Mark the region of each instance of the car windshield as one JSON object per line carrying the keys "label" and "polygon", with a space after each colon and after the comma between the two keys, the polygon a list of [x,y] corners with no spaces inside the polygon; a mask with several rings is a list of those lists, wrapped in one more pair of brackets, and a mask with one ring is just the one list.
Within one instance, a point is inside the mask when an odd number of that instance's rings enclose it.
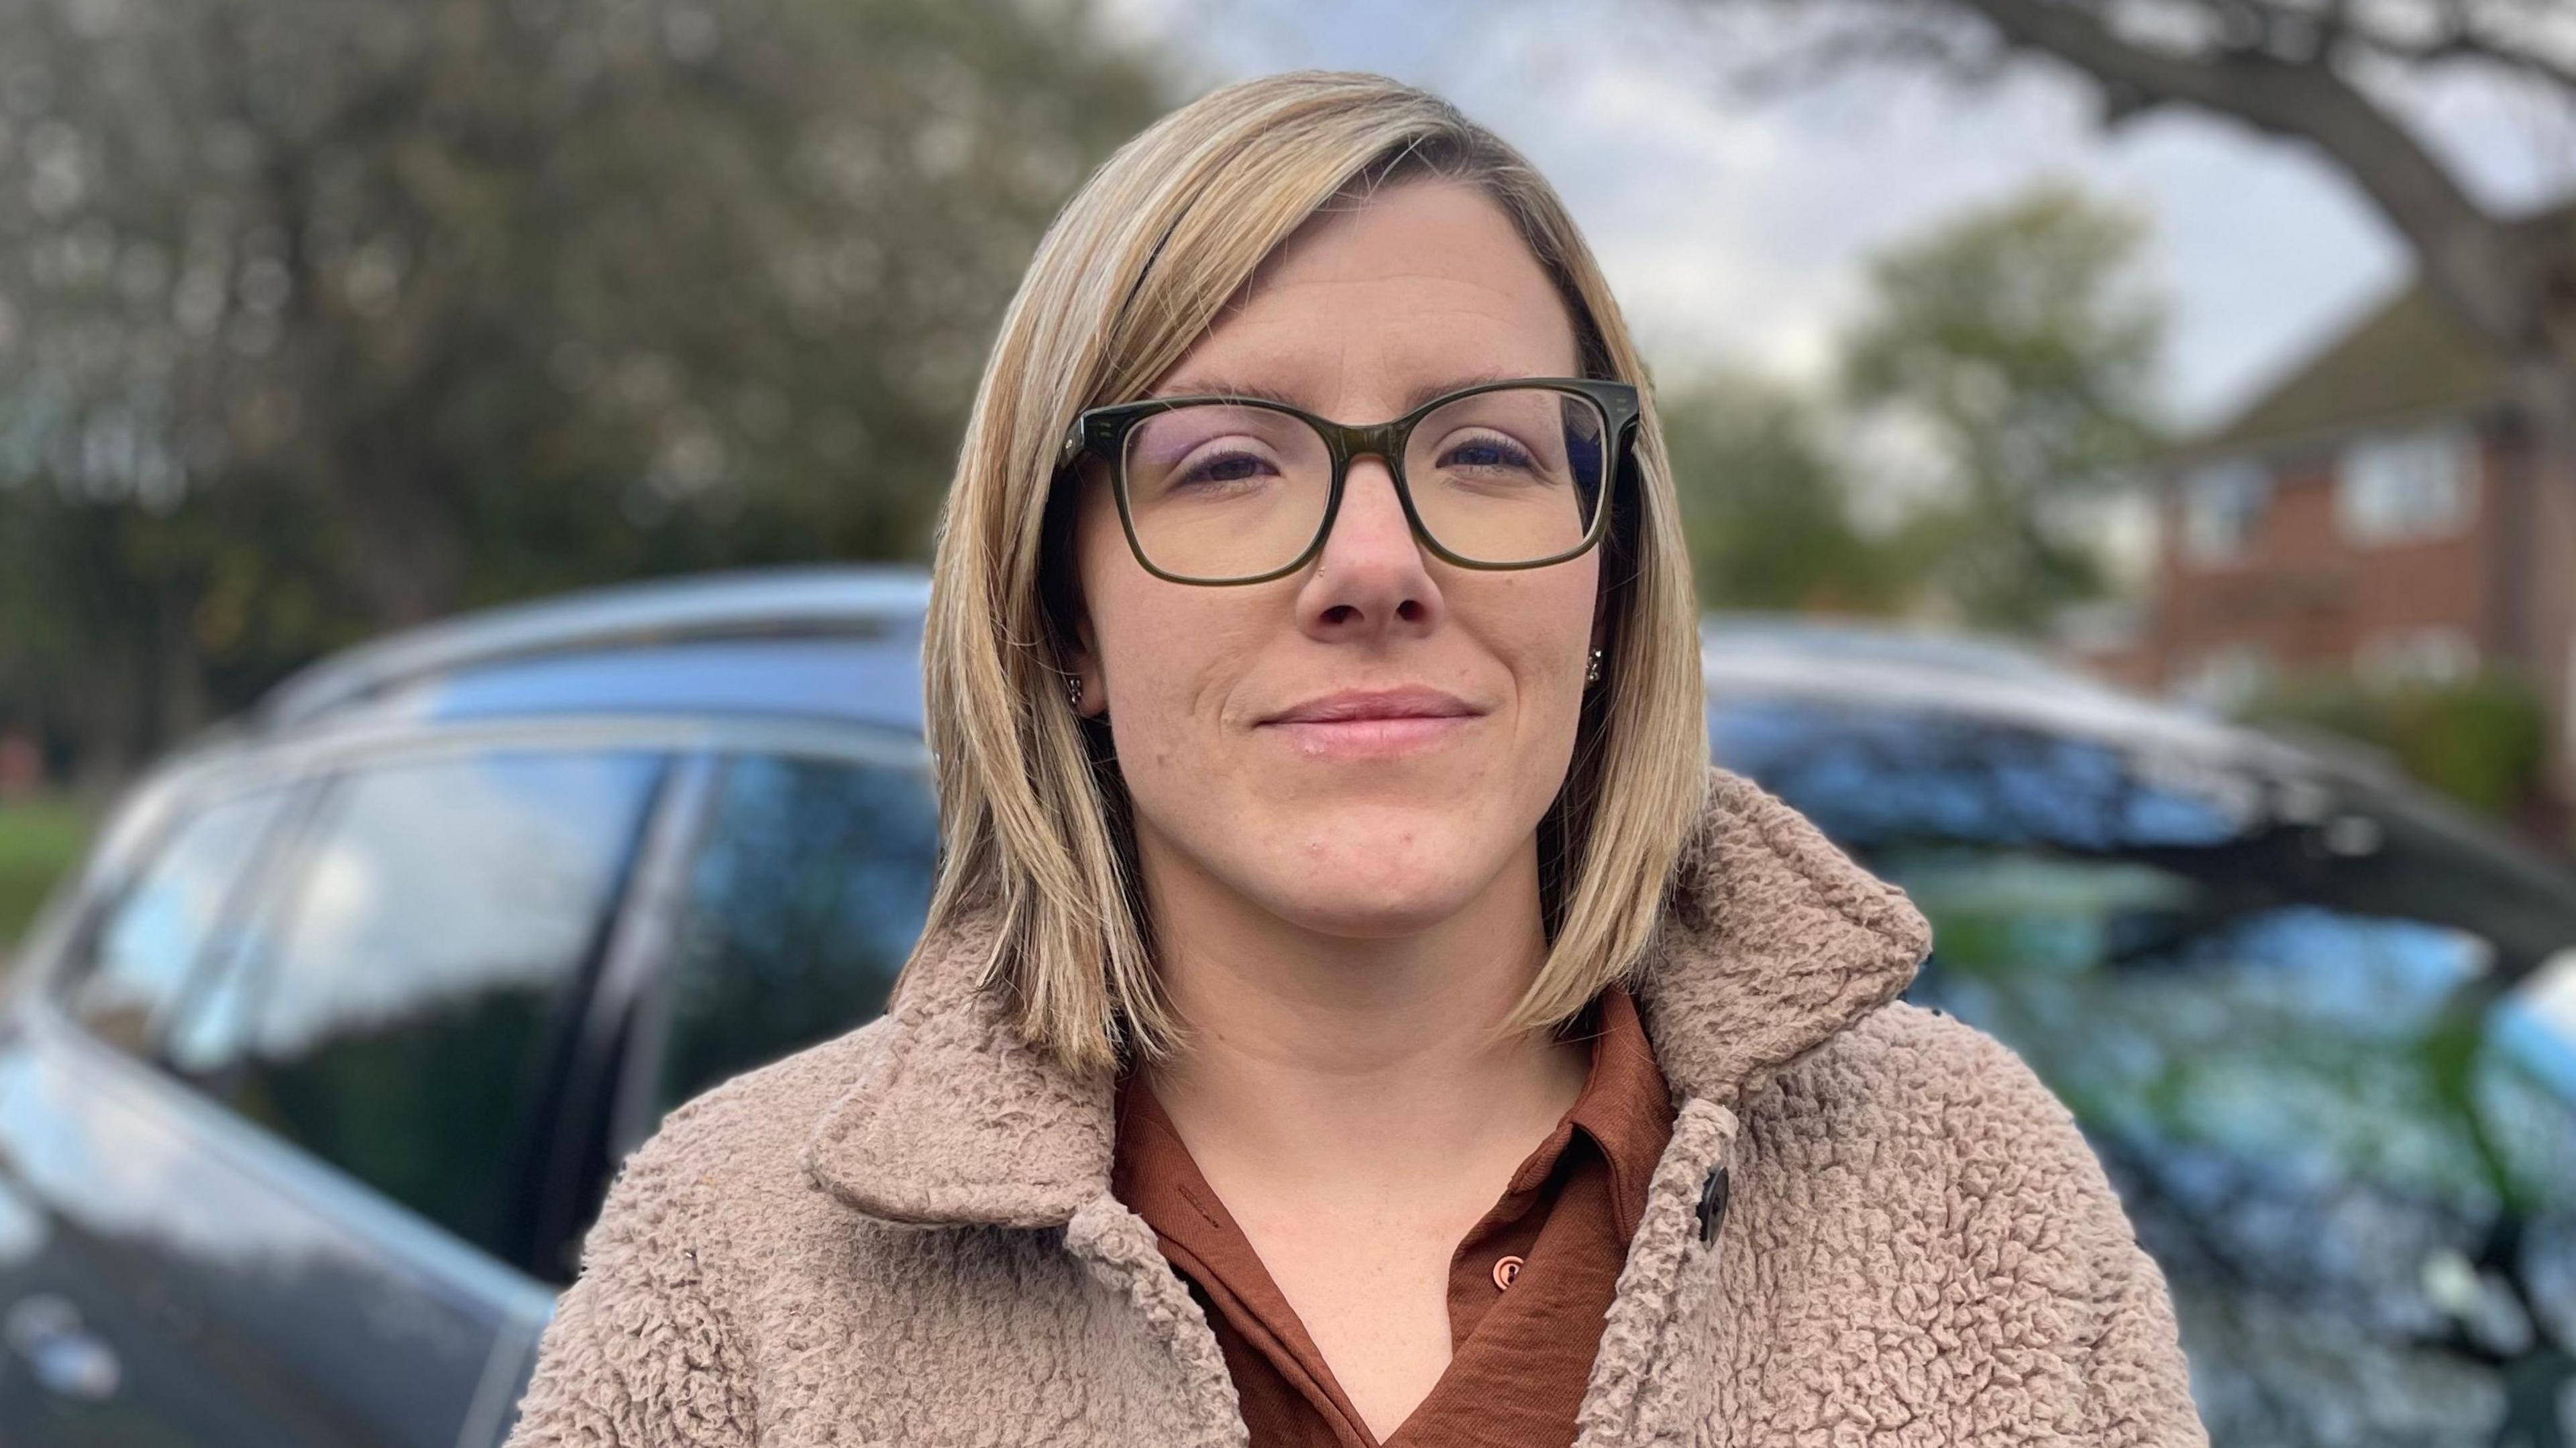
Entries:
{"label": "car windshield", "polygon": [[[2196,1373],[2221,1421],[2257,1438],[2304,1442],[2317,1413],[2362,1411],[2376,1441],[2437,1441],[2458,1391],[2502,1392],[2492,1364],[2532,1349],[2544,1323],[2576,1328],[2576,893],[2562,875],[2423,800],[2323,774],[2289,777],[1958,715],[1775,697],[1724,702],[1711,718],[1719,761],[1759,779],[1913,900],[1935,927],[1935,948],[1906,994],[1975,1024],[2014,1048],[2075,1112],[2171,1283]],[[2377,1392],[2373,1373],[2455,1383],[2446,1391]]]}

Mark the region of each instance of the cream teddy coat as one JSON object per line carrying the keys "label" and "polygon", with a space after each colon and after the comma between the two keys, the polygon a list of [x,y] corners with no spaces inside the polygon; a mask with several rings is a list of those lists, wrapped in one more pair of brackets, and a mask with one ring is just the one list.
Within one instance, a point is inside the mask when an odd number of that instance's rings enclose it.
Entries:
{"label": "cream teddy coat", "polygon": [[[1699,826],[1681,859],[1636,997],[1679,1112],[1604,1323],[1599,1348],[1579,1414],[1580,1446],[2204,1445],[2166,1287],[2069,1112],[2010,1050],[1958,1020],[1895,999],[1929,949],[1930,927],[1902,891],[1867,874],[1782,800],[1714,766]],[[1018,1040],[996,998],[973,987],[993,938],[989,916],[928,943],[884,1018],[710,1089],[674,1111],[622,1164],[540,1348],[508,1445],[893,1448],[897,1445],[1229,1445],[1247,1441],[1234,1389],[1207,1320],[1142,1220],[1110,1194],[1112,1079],[1068,1074]]]}

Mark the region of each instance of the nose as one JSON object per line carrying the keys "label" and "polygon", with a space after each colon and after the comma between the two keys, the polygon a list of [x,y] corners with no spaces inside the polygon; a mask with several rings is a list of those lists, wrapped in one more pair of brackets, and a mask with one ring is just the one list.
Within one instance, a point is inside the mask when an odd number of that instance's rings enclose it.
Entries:
{"label": "nose", "polygon": [[1299,626],[1311,636],[1327,641],[1424,633],[1436,624],[1445,605],[1424,554],[1409,526],[1388,465],[1377,457],[1358,457],[1351,460],[1340,506],[1316,563],[1300,586],[1298,600]]}

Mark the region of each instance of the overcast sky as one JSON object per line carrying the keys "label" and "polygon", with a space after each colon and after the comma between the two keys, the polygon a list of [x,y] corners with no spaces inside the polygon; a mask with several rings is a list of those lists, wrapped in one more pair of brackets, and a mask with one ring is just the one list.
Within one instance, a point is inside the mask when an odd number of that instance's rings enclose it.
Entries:
{"label": "overcast sky", "polygon": [[[2152,265],[2174,304],[2166,397],[2177,421],[2203,424],[2231,410],[2407,273],[2403,251],[2348,184],[2294,147],[2194,116],[2158,117],[2107,137],[2093,124],[2086,90],[2036,64],[1975,98],[1937,84],[1872,74],[1795,101],[1753,105],[1727,98],[1711,77],[1724,52],[1744,39],[1690,23],[1656,0],[1409,0],[1112,0],[1111,21],[1168,49],[1199,84],[1306,66],[1376,70],[1439,91],[1523,149],[1568,198],[1659,370],[1706,358],[1813,376],[1859,296],[1863,260],[1874,248],[2052,175],[2073,175],[2101,193],[2144,205],[2155,222]],[[2576,129],[2563,109],[2486,84],[2460,84],[2413,102],[2429,134],[2466,167],[2482,199],[2510,210],[2576,187]]]}

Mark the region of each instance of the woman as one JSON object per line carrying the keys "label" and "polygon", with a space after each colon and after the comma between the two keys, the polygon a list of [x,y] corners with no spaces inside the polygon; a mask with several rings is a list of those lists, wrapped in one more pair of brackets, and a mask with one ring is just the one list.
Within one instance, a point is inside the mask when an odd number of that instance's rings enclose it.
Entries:
{"label": "woman", "polygon": [[2012,1054],[1972,1029],[1896,1000],[1930,943],[1922,916],[1769,794],[1707,761],[1688,566],[1640,361],[1596,266],[1554,194],[1504,145],[1433,97],[1373,76],[1297,73],[1224,88],[1164,119],[1100,169],[1047,234],[992,351],[939,537],[925,659],[946,848],[930,922],[886,1018],[699,1096],[625,1162],[542,1345],[511,1444],[1087,1444],[2202,1443],[2165,1287],[2069,1115]]}

